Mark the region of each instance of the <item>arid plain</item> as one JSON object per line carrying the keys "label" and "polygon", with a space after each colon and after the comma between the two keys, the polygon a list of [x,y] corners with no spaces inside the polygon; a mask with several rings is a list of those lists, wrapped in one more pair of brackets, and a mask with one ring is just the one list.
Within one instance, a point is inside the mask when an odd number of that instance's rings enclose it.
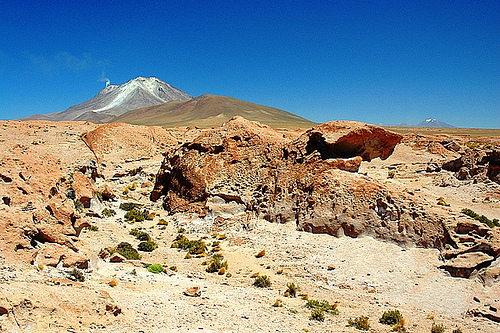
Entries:
{"label": "arid plain", "polygon": [[[116,123],[101,125],[86,122],[0,121],[0,331],[8,332],[357,332],[356,327],[348,327],[348,320],[368,316],[371,332],[390,332],[392,327],[378,322],[385,311],[399,310],[404,318],[405,332],[430,332],[433,325],[443,325],[447,332],[498,332],[500,324],[500,230],[483,222],[498,223],[500,216],[500,133],[449,129],[428,133],[418,130],[390,129],[353,122],[332,122],[305,129],[276,129],[235,116],[221,127],[199,129],[195,127],[163,128]],[[324,321],[312,319],[311,300],[328,301],[339,313],[324,312]],[[295,298],[288,289],[291,284],[297,287]],[[141,256],[137,259],[125,258],[131,253]],[[263,288],[253,284],[269,281]]]}

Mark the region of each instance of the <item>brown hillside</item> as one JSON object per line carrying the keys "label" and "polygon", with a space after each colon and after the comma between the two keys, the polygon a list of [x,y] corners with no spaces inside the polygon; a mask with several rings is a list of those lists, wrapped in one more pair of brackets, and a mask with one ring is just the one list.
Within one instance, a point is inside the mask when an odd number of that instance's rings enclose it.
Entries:
{"label": "brown hillside", "polygon": [[173,101],[159,105],[142,108],[131,111],[113,120],[115,121],[141,125],[156,125],[168,127],[184,126],[213,127],[221,126],[225,122],[235,116],[242,116],[248,120],[257,121],[270,125],[272,127],[285,127],[289,128],[310,127],[315,123],[290,113],[276,108],[256,104],[229,97],[205,94],[192,99],[188,101]]}

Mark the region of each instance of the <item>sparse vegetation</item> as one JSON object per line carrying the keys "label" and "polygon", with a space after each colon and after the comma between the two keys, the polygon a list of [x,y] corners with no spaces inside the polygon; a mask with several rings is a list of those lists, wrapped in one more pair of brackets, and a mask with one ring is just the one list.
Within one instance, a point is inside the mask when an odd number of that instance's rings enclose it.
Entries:
{"label": "sparse vegetation", "polygon": [[367,331],[370,329],[369,318],[370,317],[365,316],[361,316],[354,319],[348,319],[348,327],[353,327],[359,330],[362,330]]}
{"label": "sparse vegetation", "polygon": [[129,235],[131,235],[135,237],[138,235],[139,231],[137,228],[134,228],[129,231]]}
{"label": "sparse vegetation", "polygon": [[125,215],[125,217],[128,221],[132,221],[141,222],[145,220],[149,215],[149,211],[147,210],[145,210],[142,212],[136,208],[132,208],[134,209],[128,211]]}
{"label": "sparse vegetation", "polygon": [[116,215],[116,211],[112,209],[104,208],[101,213],[102,215],[107,217],[111,217],[115,215]]}
{"label": "sparse vegetation", "polygon": [[313,309],[309,318],[310,320],[314,320],[324,322],[325,318],[325,315],[323,310],[319,309]]}
{"label": "sparse vegetation", "polygon": [[484,215],[480,215],[476,213],[472,210],[467,208],[465,208],[461,210],[461,214],[462,213],[489,226],[490,228],[499,227],[500,227],[500,220],[496,219],[491,220]]}
{"label": "sparse vegetation", "polygon": [[134,181],[133,183],[126,186],[123,191],[123,194],[127,194],[131,191],[135,191],[137,189],[137,185]]}
{"label": "sparse vegetation", "polygon": [[144,241],[138,244],[138,250],[145,252],[151,252],[159,246],[154,242],[152,241]]}
{"label": "sparse vegetation", "polygon": [[159,219],[158,225],[167,226],[168,226],[168,222],[167,221],[163,219]]}
{"label": "sparse vegetation", "polygon": [[82,271],[74,267],[69,274],[71,279],[76,281],[83,282],[85,281],[85,277]]}
{"label": "sparse vegetation", "polygon": [[384,312],[382,316],[379,320],[380,323],[388,325],[395,325],[400,322],[400,321],[403,317],[399,310],[391,310],[393,311],[388,311]]}
{"label": "sparse vegetation", "polygon": [[263,276],[258,276],[256,277],[254,282],[253,285],[260,288],[267,288],[271,286],[271,281],[269,277],[265,275],[261,275]]}
{"label": "sparse vegetation", "polygon": [[443,197],[439,197],[435,200],[437,200],[437,205],[445,206],[449,206],[451,205],[447,202],[445,200]]}
{"label": "sparse vegetation", "polygon": [[462,333],[462,330],[459,328],[455,328],[457,329],[454,329],[452,333]]}
{"label": "sparse vegetation", "polygon": [[321,301],[315,300],[308,300],[306,304],[306,307],[312,309],[319,309],[323,311],[334,315],[338,315],[339,313],[338,309],[337,308],[338,303],[330,304],[329,302],[325,300]]}
{"label": "sparse vegetation", "polygon": [[86,228],[87,230],[92,231],[98,231],[99,229],[98,227],[94,225],[90,225],[90,226]]}
{"label": "sparse vegetation", "polygon": [[80,212],[81,211],[84,209],[84,204],[80,201],[82,200],[78,199],[74,202],[75,206],[75,210]]}
{"label": "sparse vegetation", "polygon": [[128,233],[131,235],[135,237],[139,240],[143,242],[151,241],[151,238],[148,233],[144,232],[145,231],[140,231],[136,228],[134,228]]}
{"label": "sparse vegetation", "polygon": [[163,272],[164,268],[161,264],[151,264],[153,265],[149,265],[147,268],[148,271],[155,274],[159,274],[159,273]]}
{"label": "sparse vegetation", "polygon": [[472,141],[472,140],[468,142],[464,145],[471,149],[483,149],[489,144],[486,142]]}
{"label": "sparse vegetation", "polygon": [[298,289],[298,286],[294,283],[292,282],[287,284],[287,289],[285,293],[286,296],[287,294],[287,297],[296,297]]}
{"label": "sparse vegetation", "polygon": [[439,324],[433,323],[433,324],[431,328],[431,333],[443,333],[445,330],[445,328],[443,324]]}
{"label": "sparse vegetation", "polygon": [[184,250],[188,250],[188,253],[192,255],[197,255],[201,254],[205,252],[207,248],[206,244],[201,240],[190,240],[185,236],[181,233],[180,232],[176,238],[175,238],[173,243],[171,245],[172,248],[178,248]]}
{"label": "sparse vegetation", "polygon": [[143,207],[143,205],[135,203],[129,202],[123,202],[125,203],[121,203],[119,207],[120,209],[125,211],[129,211],[133,209],[139,209]]}
{"label": "sparse vegetation", "polygon": [[404,318],[401,318],[397,324],[392,327],[391,331],[396,332],[402,333],[406,333],[407,332],[405,326],[405,322]]}
{"label": "sparse vegetation", "polygon": [[224,257],[223,256],[219,254],[214,254],[216,255],[213,255],[210,261],[207,266],[206,271],[210,273],[213,273],[218,272],[223,268],[227,271],[228,265],[227,261],[223,261]]}
{"label": "sparse vegetation", "polygon": [[141,258],[140,254],[134,249],[130,243],[125,242],[121,242],[110,254],[116,252],[118,253],[127,259],[132,260],[136,260]]}

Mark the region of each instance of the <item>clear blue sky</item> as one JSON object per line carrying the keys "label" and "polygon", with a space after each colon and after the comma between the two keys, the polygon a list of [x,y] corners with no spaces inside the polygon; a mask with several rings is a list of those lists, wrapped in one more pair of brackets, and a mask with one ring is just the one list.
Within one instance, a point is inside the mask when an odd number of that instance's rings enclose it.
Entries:
{"label": "clear blue sky", "polygon": [[138,76],[155,76],[194,96],[206,93],[229,96],[286,110],[318,122],[338,119],[363,121],[376,124],[405,122],[413,124],[432,117],[459,127],[500,128],[500,0],[436,1],[377,1],[271,1],[112,1],[2,0],[0,4],[0,119],[12,119],[32,114],[60,111],[91,98],[105,86],[103,78],[109,78],[112,84],[121,84]]}

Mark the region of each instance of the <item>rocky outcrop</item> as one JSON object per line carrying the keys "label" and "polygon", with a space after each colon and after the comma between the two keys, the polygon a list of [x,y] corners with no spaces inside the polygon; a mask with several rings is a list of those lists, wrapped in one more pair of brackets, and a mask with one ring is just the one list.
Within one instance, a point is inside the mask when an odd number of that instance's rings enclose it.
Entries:
{"label": "rocky outcrop", "polygon": [[487,179],[500,184],[500,150],[476,150],[466,149],[459,158],[457,158],[443,164],[442,169],[454,172],[458,180],[465,180],[472,179],[476,181],[483,181]]}
{"label": "rocky outcrop", "polygon": [[[157,157],[161,159],[163,151],[178,145],[178,131],[171,129],[167,130],[160,127],[151,127],[141,126],[119,123],[104,124],[91,131],[86,132],[82,135],[82,139],[94,154],[97,162],[98,173],[103,175],[106,178],[110,178],[116,174],[126,174],[132,170],[123,170],[123,164],[127,165],[132,163],[120,163],[123,162],[138,162],[151,159]],[[137,167],[141,164],[130,166]]]}
{"label": "rocky outcrop", "polygon": [[387,131],[380,127],[351,121],[334,121],[321,124],[309,130],[294,144],[301,152],[305,152],[308,155],[314,152],[319,153],[322,159],[349,158],[360,157],[366,161],[370,161],[375,158],[387,159],[392,153],[396,145],[401,141],[402,137],[398,134]]}
{"label": "rocky outcrop", "polygon": [[159,171],[151,198],[155,201],[162,197],[164,208],[172,213],[188,211],[206,214],[214,203],[245,207],[245,213],[279,223],[294,223],[299,229],[319,233],[350,236],[369,235],[403,244],[407,243],[428,247],[440,247],[450,241],[442,221],[427,214],[402,195],[390,193],[384,185],[372,179],[357,173],[361,160],[368,161],[376,158],[387,159],[402,137],[378,127],[354,122],[332,122],[316,126],[294,140],[287,140],[280,132],[258,123],[235,117],[221,127],[204,132],[178,149],[167,154]]}
{"label": "rocky outcrop", "polygon": [[464,218],[458,221],[453,231],[452,236],[456,240],[457,248],[447,250],[442,252],[442,256],[445,262],[439,267],[449,272],[451,276],[458,277],[469,278],[477,272],[485,285],[496,279],[495,275],[497,271],[498,267],[490,267],[494,261],[500,257],[500,230],[497,228],[490,228],[486,225],[478,222],[469,220]]}
{"label": "rocky outcrop", "polygon": [[[82,228],[88,224],[77,210],[76,203],[88,204],[93,194],[93,189],[91,181],[88,176],[76,171],[71,174],[59,157],[47,153],[42,143],[33,144],[28,145],[20,144],[4,146],[0,155],[0,172],[2,176],[0,182],[0,191],[2,198],[0,213],[0,228],[2,232],[0,239],[0,247],[3,251],[2,256],[9,262],[32,262],[38,257],[43,265],[55,263],[62,261],[65,265],[76,264],[81,267],[87,266],[88,258],[78,241],[78,236]],[[25,128],[32,129],[31,124]]]}
{"label": "rocky outcrop", "polygon": [[441,169],[453,172],[455,176],[458,180],[472,180],[475,182],[482,182],[489,180],[500,184],[500,147],[496,141],[489,138],[476,138],[475,141],[465,136],[433,135],[424,135],[417,133],[410,133],[403,136],[402,142],[411,146],[416,150],[425,150],[432,154],[439,155],[438,160],[427,167],[427,172],[439,172]]}

